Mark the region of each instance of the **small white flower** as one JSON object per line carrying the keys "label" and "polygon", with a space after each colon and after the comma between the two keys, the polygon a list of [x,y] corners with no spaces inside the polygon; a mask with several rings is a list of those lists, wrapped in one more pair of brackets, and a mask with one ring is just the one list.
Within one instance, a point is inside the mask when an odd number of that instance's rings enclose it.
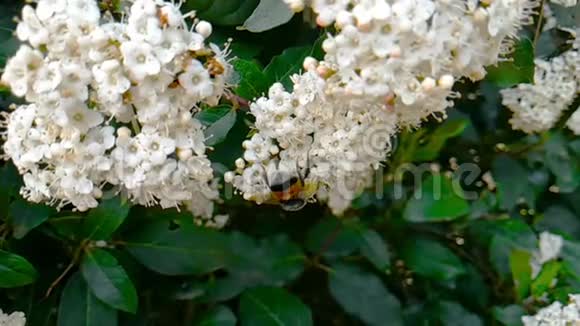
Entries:
{"label": "small white flower", "polygon": [[26,322],[26,319],[24,313],[20,312],[14,312],[10,314],[5,313],[4,314],[0,308],[0,325],[3,326],[25,326]]}
{"label": "small white flower", "polygon": [[103,118],[102,114],[88,108],[85,103],[80,101],[71,99],[72,100],[62,100],[60,107],[55,111],[55,123],[64,128],[74,128],[81,133],[86,133],[91,128],[95,127],[103,122]]}
{"label": "small white flower", "polygon": [[154,75],[160,72],[161,66],[157,58],[154,56],[152,46],[144,42],[130,41],[121,44],[121,52],[123,56],[123,62],[126,68],[131,74],[132,78],[137,81],[141,81],[147,76]]}
{"label": "small white flower", "polygon": [[213,86],[208,72],[205,68],[199,61],[195,60],[191,60],[190,64],[188,64],[184,72],[179,75],[178,79],[180,84],[185,90],[189,95],[194,96],[200,100],[201,100],[212,95],[213,91]]}

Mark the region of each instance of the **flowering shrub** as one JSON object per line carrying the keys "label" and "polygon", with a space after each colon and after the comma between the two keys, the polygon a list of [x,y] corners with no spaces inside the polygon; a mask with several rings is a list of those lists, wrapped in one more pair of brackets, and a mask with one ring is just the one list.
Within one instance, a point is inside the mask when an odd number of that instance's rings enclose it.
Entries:
{"label": "flowering shrub", "polygon": [[0,176],[0,326],[33,325],[292,325],[572,325],[580,322],[576,293],[580,293],[580,111],[579,6],[575,1],[517,0],[211,0],[37,0],[0,5],[2,153]]}

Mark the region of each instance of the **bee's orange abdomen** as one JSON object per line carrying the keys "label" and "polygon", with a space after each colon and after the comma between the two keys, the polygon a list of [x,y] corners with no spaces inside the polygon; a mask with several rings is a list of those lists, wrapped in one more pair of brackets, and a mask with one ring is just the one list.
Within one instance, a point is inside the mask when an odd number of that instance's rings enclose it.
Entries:
{"label": "bee's orange abdomen", "polygon": [[283,191],[276,192],[272,192],[272,196],[278,201],[284,201],[292,199],[297,197],[301,193],[303,188],[300,183],[296,183],[289,187],[287,190]]}

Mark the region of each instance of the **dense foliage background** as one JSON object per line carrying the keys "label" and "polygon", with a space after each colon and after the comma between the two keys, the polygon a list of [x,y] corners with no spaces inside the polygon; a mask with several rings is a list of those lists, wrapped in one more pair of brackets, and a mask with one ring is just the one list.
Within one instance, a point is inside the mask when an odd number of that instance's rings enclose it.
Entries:
{"label": "dense foliage background", "polygon": [[[566,300],[568,293],[580,293],[580,140],[560,126],[543,134],[530,136],[512,130],[507,122],[511,113],[501,106],[499,89],[532,80],[535,57],[549,58],[567,49],[566,32],[551,30],[534,39],[535,26],[524,32],[513,55],[515,60],[490,69],[487,79],[477,84],[462,82],[455,87],[463,94],[442,124],[434,119],[420,129],[403,132],[395,142],[395,149],[377,175],[377,186],[360,196],[344,216],[336,218],[324,207],[313,203],[297,213],[284,212],[275,206],[257,206],[236,196],[228,185],[222,188],[223,203],[215,209],[230,216],[229,224],[221,231],[195,226],[190,213],[128,205],[123,199],[109,196],[98,208],[82,214],[26,202],[19,196],[20,177],[9,161],[0,167],[0,309],[25,311],[29,325],[248,325],[521,325],[520,316],[532,313],[552,300]],[[275,80],[288,84],[290,75],[300,70],[304,56],[321,56],[320,41],[324,31],[312,27],[304,16],[296,15],[283,25],[257,34],[237,29],[254,10],[259,0],[190,1],[184,6],[198,10],[198,15],[214,24],[213,41],[220,44],[233,37],[231,48],[240,81],[235,93],[246,100],[264,93]],[[205,109],[198,116],[214,135],[210,157],[218,174],[234,168],[234,161],[242,152],[241,143],[250,132],[251,118],[240,103]],[[545,264],[537,278],[531,278],[530,260],[543,230],[564,236],[565,240],[560,259]],[[0,65],[12,54],[18,44],[12,35],[13,19],[23,4],[18,1],[4,1],[0,6]],[[580,9],[553,7],[561,25],[572,27],[579,23]],[[2,91],[2,109],[19,100]],[[462,196],[455,185],[460,184],[469,196]],[[417,168],[409,173],[400,173],[411,164]],[[470,167],[471,175],[456,167]],[[441,194],[432,193],[438,183]]]}

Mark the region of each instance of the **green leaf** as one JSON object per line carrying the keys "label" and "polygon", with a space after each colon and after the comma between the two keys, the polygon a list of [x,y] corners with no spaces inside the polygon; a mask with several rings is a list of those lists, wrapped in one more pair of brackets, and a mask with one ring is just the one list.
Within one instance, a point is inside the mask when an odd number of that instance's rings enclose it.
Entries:
{"label": "green leaf", "polygon": [[18,199],[10,204],[10,214],[12,218],[13,230],[13,234],[16,239],[21,239],[30,231],[45,222],[55,211],[50,207],[40,204],[31,203],[21,199]]}
{"label": "green leaf", "polygon": [[329,258],[346,256],[357,250],[360,246],[360,234],[355,225],[351,224],[347,221],[340,220],[335,217],[329,217],[321,220],[310,229],[307,232],[305,245],[308,250],[313,253],[318,255],[322,255]]}
{"label": "green leaf", "polygon": [[231,257],[226,236],[221,233],[211,229],[193,225],[191,221],[183,221],[177,229],[170,229],[168,223],[163,221],[156,221],[147,225],[140,227],[134,232],[126,236],[126,248],[137,260],[148,268],[159,273],[167,275],[179,275],[202,274],[214,271],[225,266]]}
{"label": "green leaf", "polygon": [[571,155],[570,154],[567,147],[568,141],[561,133],[556,133],[551,136],[545,147],[545,159],[546,165],[556,177],[556,184],[558,187],[560,192],[564,192],[566,193],[574,191],[580,184],[580,166],[578,160]]}
{"label": "green leaf", "polygon": [[513,277],[516,294],[519,303],[520,302],[527,297],[530,290],[530,286],[532,282],[532,269],[530,263],[531,259],[531,255],[529,252],[521,250],[514,250],[510,255],[509,259],[511,272]]}
{"label": "green leaf", "polygon": [[508,305],[510,306],[501,307],[497,306],[493,307],[493,315],[495,319],[501,323],[506,326],[523,326],[521,319],[522,316],[526,315],[525,310],[521,306],[517,305]]}
{"label": "green leaf", "polygon": [[575,28],[580,25],[580,6],[566,7],[554,3],[549,6],[554,15],[556,19],[558,26],[566,27],[571,28]]}
{"label": "green leaf", "polygon": [[537,238],[535,234],[529,226],[521,220],[513,219],[499,220],[489,226],[492,233],[492,237],[490,243],[490,260],[499,273],[501,277],[510,277],[510,263],[509,261],[511,253],[515,250],[521,250],[530,252],[537,249]]}
{"label": "green leaf", "polygon": [[260,287],[245,291],[242,295],[240,299],[239,309],[240,325],[245,326],[304,326],[313,325],[312,315],[310,309],[296,297],[285,290],[281,288],[267,287]]}
{"label": "green leaf", "polygon": [[6,251],[0,250],[0,288],[10,288],[23,286],[34,282],[37,277],[37,273],[34,267],[24,258],[18,255]]}
{"label": "green leaf", "polygon": [[500,207],[505,210],[509,210],[518,204],[520,200],[524,201],[531,207],[533,208],[535,196],[532,188],[529,183],[527,170],[517,161],[504,154],[505,155],[500,155],[494,160],[492,166],[493,176],[497,184],[497,188]]}
{"label": "green leaf", "polygon": [[261,67],[254,61],[238,59],[233,62],[234,69],[239,73],[241,79],[236,89],[236,94],[246,99],[253,99],[260,96],[264,93],[268,91],[269,85],[266,77],[262,71]]}
{"label": "green leaf", "polygon": [[196,114],[195,113],[195,118],[200,121],[203,125],[207,127],[212,125],[225,116],[232,110],[231,106],[221,105],[220,106],[205,108]]}
{"label": "green leaf", "polygon": [[237,321],[236,317],[230,309],[225,306],[218,306],[205,313],[200,322],[195,325],[199,326],[235,326]]}
{"label": "green leaf", "polygon": [[580,239],[580,219],[571,211],[564,206],[560,205],[551,205],[542,213],[543,217],[536,225],[536,229],[539,231],[549,231],[552,233],[563,233],[568,234],[576,239]]}
{"label": "green leaf", "polygon": [[292,88],[292,84],[290,77],[294,74],[299,73],[302,68],[304,59],[308,56],[316,56],[315,54],[320,47],[321,41],[319,41],[312,47],[305,46],[299,47],[293,47],[285,49],[280,55],[274,57],[264,70],[269,85],[278,82],[282,83],[286,89],[291,90]]}
{"label": "green leaf", "polygon": [[543,296],[545,292],[549,290],[554,284],[557,279],[558,274],[562,265],[560,262],[554,261],[549,261],[543,265],[539,275],[535,278],[531,285],[532,294],[534,297],[539,298]]}
{"label": "green leaf", "polygon": [[486,80],[492,82],[501,87],[510,87],[522,83],[533,83],[534,71],[534,50],[532,41],[529,39],[523,38],[516,44],[515,49],[511,56],[512,61],[507,61],[501,62],[495,66],[489,67]]}
{"label": "green leaf", "polygon": [[97,240],[108,240],[124,221],[128,215],[130,208],[128,204],[123,202],[118,196],[110,199],[104,200],[94,209],[90,210],[83,224],[83,232],[88,239]]}
{"label": "green leaf", "polygon": [[117,312],[112,308],[99,301],[89,290],[86,284],[79,273],[75,273],[68,281],[63,290],[59,306],[57,326],[117,326]]}
{"label": "green leaf", "polygon": [[260,2],[254,11],[243,24],[242,28],[246,29],[251,32],[257,33],[269,30],[273,28],[284,24],[289,21],[293,17],[294,13],[283,0],[260,0]]}
{"label": "green leaf", "polygon": [[449,281],[465,273],[466,271],[464,266],[460,259],[448,248],[435,241],[421,238],[411,240],[404,247],[402,253],[402,257],[408,267],[417,274],[430,279],[441,281]]}
{"label": "green leaf", "polygon": [[204,130],[204,134],[206,138],[205,142],[207,146],[212,146],[223,142],[226,138],[229,132],[232,128],[236,122],[236,110],[230,109],[226,114],[210,125]]}
{"label": "green leaf", "polygon": [[483,326],[483,322],[476,314],[472,313],[467,310],[461,305],[455,302],[443,301],[438,303],[438,314],[440,318],[442,325],[449,326]]}
{"label": "green leaf", "polygon": [[387,245],[383,239],[376,231],[372,230],[365,230],[362,234],[362,239],[360,247],[361,252],[379,271],[384,272],[388,271],[390,267],[390,263],[391,255],[389,249]]}
{"label": "green leaf", "polygon": [[431,161],[436,159],[448,139],[458,136],[465,130],[469,123],[468,119],[458,119],[456,120],[448,120],[436,129],[429,137],[427,142],[417,148],[413,154],[412,160],[415,162],[420,161]]}
{"label": "green leaf", "polygon": [[346,312],[356,317],[368,325],[384,325],[387,320],[389,326],[403,325],[401,309],[399,301],[385,287],[381,280],[375,275],[362,270],[355,265],[337,264],[332,267],[333,271],[329,274],[329,284],[330,292],[334,298]]}
{"label": "green leaf", "polygon": [[128,312],[133,313],[137,311],[138,300],[136,290],[131,280],[123,268],[118,262],[116,258],[101,248],[88,251],[80,266],[84,279],[95,296],[105,303],[114,308]]}
{"label": "green leaf", "polygon": [[230,273],[231,277],[236,279],[247,287],[259,285],[270,285],[281,286],[288,282],[297,278],[303,271],[306,258],[299,246],[294,243],[285,235],[279,235],[270,237],[257,241],[239,232],[235,232],[229,236],[230,248],[232,256],[226,267]]}
{"label": "green leaf", "polygon": [[576,275],[580,275],[580,242],[565,240],[564,245],[560,254],[561,258],[569,265]]}
{"label": "green leaf", "polygon": [[411,222],[437,222],[454,220],[469,213],[471,207],[463,197],[463,193],[459,184],[440,174],[434,175],[429,175],[421,184],[420,189],[416,189],[414,196],[408,202],[403,214],[404,219]]}
{"label": "green leaf", "polygon": [[193,10],[196,10],[196,16],[209,21],[214,24],[220,25],[231,26],[243,23],[250,15],[254,10],[257,5],[259,0],[189,0],[185,2],[182,10],[185,12]]}

